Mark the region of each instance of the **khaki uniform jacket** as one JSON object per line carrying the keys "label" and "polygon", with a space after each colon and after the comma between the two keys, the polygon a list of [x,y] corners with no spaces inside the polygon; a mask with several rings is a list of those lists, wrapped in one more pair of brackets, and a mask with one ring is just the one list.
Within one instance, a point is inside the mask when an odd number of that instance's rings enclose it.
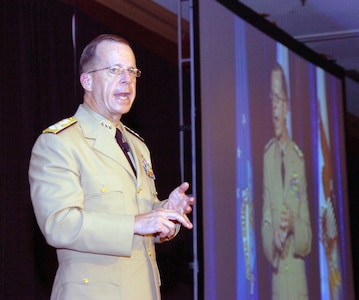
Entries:
{"label": "khaki uniform jacket", "polygon": [[68,120],[61,121],[48,129],[57,133],[42,133],[33,147],[29,170],[32,203],[39,226],[48,243],[56,248],[59,264],[52,292],[51,299],[104,299],[108,300],[115,299],[160,299],[159,285],[160,281],[156,260],[153,236],[142,236],[134,235],[135,215],[148,212],[164,203],[158,200],[151,167],[150,153],[142,139],[129,131],[122,131],[132,151],[137,171],[137,179],[134,173],[115,139],[115,128],[105,120],[99,120],[100,116],[90,110],[88,106],[81,104],[74,117],[78,121],[69,126],[63,126]]}
{"label": "khaki uniform jacket", "polygon": [[[264,179],[263,200],[262,237],[265,256],[271,264],[273,269],[272,288],[272,299],[280,299],[284,300],[297,299],[307,299],[308,297],[304,257],[310,254],[312,234],[311,230],[306,187],[305,167],[303,155],[296,144],[292,141],[289,141],[286,146],[284,152],[285,177],[283,186],[281,171],[281,152],[279,144],[275,137],[266,146],[264,157]],[[287,238],[282,254],[277,252],[273,242],[274,228],[280,221],[280,216],[285,202],[289,204],[294,214],[294,233]]]}

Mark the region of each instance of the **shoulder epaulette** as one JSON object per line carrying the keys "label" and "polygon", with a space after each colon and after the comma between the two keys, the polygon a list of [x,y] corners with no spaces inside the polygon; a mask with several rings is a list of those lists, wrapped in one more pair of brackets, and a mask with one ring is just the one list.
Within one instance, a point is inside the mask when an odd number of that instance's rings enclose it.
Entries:
{"label": "shoulder epaulette", "polygon": [[300,149],[297,144],[293,142],[293,147],[299,157],[299,158],[303,159],[304,158],[304,154],[303,153]]}
{"label": "shoulder epaulette", "polygon": [[264,148],[264,152],[266,152],[274,142],[276,139],[277,138],[272,138],[266,145]]}
{"label": "shoulder epaulette", "polygon": [[131,129],[124,125],[125,129],[130,133],[139,139],[143,142],[145,142],[143,138],[141,136]]}
{"label": "shoulder epaulette", "polygon": [[43,133],[51,133],[56,134],[65,129],[76,123],[77,123],[77,121],[75,117],[71,117],[62,120],[54,124],[43,130]]}

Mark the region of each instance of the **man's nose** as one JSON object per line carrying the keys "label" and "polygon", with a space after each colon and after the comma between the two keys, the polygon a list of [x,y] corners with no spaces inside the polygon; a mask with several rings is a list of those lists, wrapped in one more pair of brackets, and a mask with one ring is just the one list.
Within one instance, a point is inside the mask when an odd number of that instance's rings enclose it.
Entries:
{"label": "man's nose", "polygon": [[124,69],[120,75],[120,82],[123,83],[131,83],[133,79],[133,75],[132,77],[128,70],[129,69]]}

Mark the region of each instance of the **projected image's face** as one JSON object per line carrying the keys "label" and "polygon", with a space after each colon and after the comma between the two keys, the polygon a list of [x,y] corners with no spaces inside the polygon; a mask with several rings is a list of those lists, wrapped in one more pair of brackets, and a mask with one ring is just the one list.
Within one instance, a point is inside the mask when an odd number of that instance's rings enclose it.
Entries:
{"label": "projected image's face", "polygon": [[281,74],[279,71],[273,71],[271,75],[271,91],[270,95],[272,103],[272,118],[275,134],[275,136],[280,140],[283,136],[286,124],[287,105],[287,101],[286,96],[283,89],[283,84]]}

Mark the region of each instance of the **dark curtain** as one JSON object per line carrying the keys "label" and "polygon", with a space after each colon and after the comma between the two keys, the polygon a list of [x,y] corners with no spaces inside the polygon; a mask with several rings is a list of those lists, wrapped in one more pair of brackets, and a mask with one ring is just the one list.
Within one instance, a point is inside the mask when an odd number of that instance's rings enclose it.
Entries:
{"label": "dark curtain", "polygon": [[[126,37],[126,28],[121,32],[115,32],[84,14],[71,4],[54,0],[0,0],[1,66],[0,72],[1,124],[1,163],[0,254],[1,258],[0,273],[0,299],[48,299],[57,265],[55,250],[47,245],[38,228],[34,217],[30,199],[27,172],[32,145],[43,129],[61,119],[72,115],[83,98],[77,74],[77,64],[80,53],[85,44],[97,35],[105,32],[116,33],[124,36],[131,41],[131,37]],[[145,47],[133,44],[139,68],[144,72],[138,83],[138,95],[133,108],[129,115],[124,117],[123,121],[144,137],[151,150],[160,198],[165,198],[172,189],[180,183],[179,162],[177,67],[151,53]],[[183,229],[178,237],[172,242],[158,247],[159,265],[162,275],[163,290],[163,299],[191,299],[192,291],[192,275],[189,265],[192,258],[192,233]],[[74,11],[76,15],[77,52],[73,49],[71,24]]]}

